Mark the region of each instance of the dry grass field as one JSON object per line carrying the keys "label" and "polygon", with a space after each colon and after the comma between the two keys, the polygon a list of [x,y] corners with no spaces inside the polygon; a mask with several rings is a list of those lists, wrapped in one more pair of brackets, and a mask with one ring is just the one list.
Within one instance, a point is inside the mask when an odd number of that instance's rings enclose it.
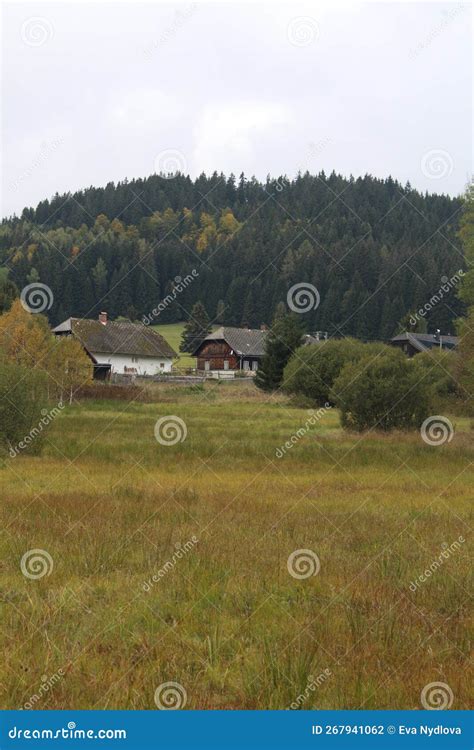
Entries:
{"label": "dry grass field", "polygon": [[[2,708],[155,709],[155,691],[164,683],[175,682],[189,709],[326,708],[419,709],[421,690],[431,682],[445,682],[454,694],[452,708],[468,709],[470,639],[468,598],[470,589],[469,532],[474,481],[474,438],[468,419],[451,416],[456,431],[451,442],[437,447],[426,445],[418,434],[344,434],[334,409],[318,415],[306,430],[311,414],[280,397],[269,399],[245,382],[189,387],[155,386],[152,403],[86,400],[67,408],[50,424],[43,456],[7,458],[0,467],[2,581],[0,630],[3,649],[0,684]],[[179,416],[178,433],[165,423],[159,442],[154,435],[158,418]],[[291,563],[290,554],[304,549],[315,574],[306,577],[305,559]],[[291,447],[278,459],[278,449],[302,428]],[[422,584],[418,580],[425,570],[441,559]]]}

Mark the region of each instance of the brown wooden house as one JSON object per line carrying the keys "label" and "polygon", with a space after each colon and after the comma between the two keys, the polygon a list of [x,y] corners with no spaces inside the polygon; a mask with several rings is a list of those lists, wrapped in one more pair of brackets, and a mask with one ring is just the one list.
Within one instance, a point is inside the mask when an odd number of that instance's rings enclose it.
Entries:
{"label": "brown wooden house", "polygon": [[231,371],[240,370],[255,373],[264,354],[267,330],[226,327],[222,327],[207,336],[193,354],[197,359],[197,369],[207,371]]}

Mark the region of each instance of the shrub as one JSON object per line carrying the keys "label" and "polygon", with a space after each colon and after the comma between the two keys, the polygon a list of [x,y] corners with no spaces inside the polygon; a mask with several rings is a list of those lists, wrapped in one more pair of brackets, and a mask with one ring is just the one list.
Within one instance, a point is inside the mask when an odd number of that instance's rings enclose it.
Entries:
{"label": "shrub", "polygon": [[375,428],[387,431],[393,429],[416,429],[430,413],[431,389],[420,380],[418,371],[413,361],[409,360],[400,352],[389,349],[378,357],[368,356],[361,358],[358,362],[346,364],[335,382],[330,396],[341,410],[341,423],[344,427],[361,431],[366,429]]}
{"label": "shrub", "polygon": [[420,378],[426,386],[430,386],[436,396],[445,397],[456,393],[456,381],[454,375],[456,365],[457,357],[455,353],[447,350],[440,350],[436,349],[418,354],[414,357],[413,362]]}
{"label": "shrub", "polygon": [[44,434],[42,420],[44,416],[41,411],[47,404],[46,396],[47,392],[47,375],[41,371],[22,367],[12,363],[0,361],[0,448],[2,452],[13,451],[17,448],[19,443],[23,442],[26,446],[19,448],[30,453],[36,453],[40,451]]}
{"label": "shrub", "polygon": [[456,367],[456,377],[462,397],[466,399],[466,407],[472,415],[474,412],[473,400],[470,394],[474,393],[474,307],[469,308],[467,317],[458,321],[458,331],[460,338]]}
{"label": "shrub", "polygon": [[145,394],[146,392],[144,387],[130,384],[114,384],[107,382],[93,381],[92,383],[83,385],[77,388],[74,393],[76,399],[108,400],[133,401],[146,401]]}
{"label": "shrub", "polygon": [[342,369],[348,362],[356,362],[362,357],[368,355],[373,357],[389,348],[382,344],[364,344],[354,339],[342,339],[340,340],[332,340],[299,348],[286,366],[283,376],[283,389],[288,393],[306,397],[319,404],[331,402],[330,390]]}

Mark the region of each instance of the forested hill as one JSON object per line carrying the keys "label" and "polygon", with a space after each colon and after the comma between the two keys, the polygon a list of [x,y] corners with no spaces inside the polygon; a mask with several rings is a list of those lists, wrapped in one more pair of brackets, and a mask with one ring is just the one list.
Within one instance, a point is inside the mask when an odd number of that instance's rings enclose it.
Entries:
{"label": "forested hill", "polygon": [[[36,280],[50,286],[55,299],[48,314],[53,324],[71,316],[95,316],[103,308],[113,317],[123,315],[137,320],[148,314],[171,292],[178,277],[183,279],[194,271],[193,279],[160,314],[155,322],[170,322],[185,318],[195,301],[202,300],[212,321],[233,325],[270,323],[277,305],[286,301],[288,288],[299,282],[312,283],[320,291],[320,307],[301,316],[308,331],[326,330],[335,335],[350,334],[367,339],[391,337],[405,314],[423,306],[464,264],[456,231],[462,201],[441,195],[423,195],[390,179],[382,180],[367,176],[360,179],[305,174],[291,181],[285,178],[262,182],[214,174],[193,180],[180,174],[170,179],[157,175],[55,197],[23,212],[21,217],[4,221],[0,228],[0,265],[10,267],[9,277],[20,289]],[[431,310],[427,329],[454,333],[453,320],[462,312],[454,290]]]}

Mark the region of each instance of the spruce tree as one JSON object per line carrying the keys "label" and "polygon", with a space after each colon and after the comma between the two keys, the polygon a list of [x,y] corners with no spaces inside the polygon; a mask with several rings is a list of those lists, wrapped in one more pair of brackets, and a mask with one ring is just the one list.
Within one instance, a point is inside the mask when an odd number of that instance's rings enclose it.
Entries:
{"label": "spruce tree", "polygon": [[0,314],[7,312],[10,308],[13,301],[19,294],[18,289],[14,282],[13,282],[7,278],[8,269],[0,269]]}
{"label": "spruce tree", "polygon": [[188,321],[185,326],[183,332],[180,347],[180,352],[193,353],[211,331],[209,318],[205,308],[202,302],[198,300],[193,307]]}
{"label": "spruce tree", "polygon": [[399,334],[407,332],[412,333],[427,333],[427,323],[425,318],[418,316],[416,310],[412,312],[408,311],[400,320],[397,327]]}
{"label": "spruce tree", "polygon": [[266,340],[265,353],[256,375],[255,381],[257,386],[263,390],[270,391],[277,389],[282,381],[283,371],[290,358],[302,343],[303,331],[299,320],[296,314],[279,314],[275,318]]}
{"label": "spruce tree", "polygon": [[218,301],[216,311],[215,320],[217,324],[222,325],[224,322],[224,315],[226,310],[226,306],[224,301],[222,299]]}

